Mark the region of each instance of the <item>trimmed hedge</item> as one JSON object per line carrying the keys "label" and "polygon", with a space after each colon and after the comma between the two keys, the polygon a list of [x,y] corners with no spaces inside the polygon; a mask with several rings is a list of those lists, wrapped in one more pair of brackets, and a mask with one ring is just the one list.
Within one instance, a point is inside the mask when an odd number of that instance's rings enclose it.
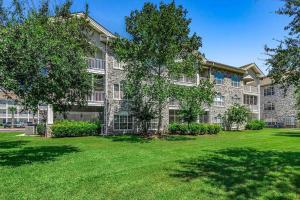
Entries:
{"label": "trimmed hedge", "polygon": [[216,134],[220,132],[221,131],[221,127],[219,125],[213,124],[196,123],[192,123],[189,125],[186,123],[173,123],[169,125],[169,131],[171,134],[190,135],[195,135],[212,134]]}
{"label": "trimmed hedge", "polygon": [[260,130],[264,128],[266,124],[265,123],[264,121],[260,120],[253,120],[249,122],[248,122],[245,127],[246,129],[251,130]]}
{"label": "trimmed hedge", "polygon": [[57,121],[51,126],[52,134],[55,137],[72,137],[89,136],[98,135],[99,133],[99,124],[94,123],[90,122],[83,121],[63,120],[59,120],[61,121]]}

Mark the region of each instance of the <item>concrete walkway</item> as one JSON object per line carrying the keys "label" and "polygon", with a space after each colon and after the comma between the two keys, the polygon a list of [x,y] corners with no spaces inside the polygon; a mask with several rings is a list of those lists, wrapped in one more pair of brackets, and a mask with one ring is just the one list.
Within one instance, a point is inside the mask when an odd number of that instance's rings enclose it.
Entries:
{"label": "concrete walkway", "polygon": [[1,133],[6,132],[24,132],[25,130],[25,128],[12,128],[14,129],[8,128],[0,128],[0,133],[3,132]]}

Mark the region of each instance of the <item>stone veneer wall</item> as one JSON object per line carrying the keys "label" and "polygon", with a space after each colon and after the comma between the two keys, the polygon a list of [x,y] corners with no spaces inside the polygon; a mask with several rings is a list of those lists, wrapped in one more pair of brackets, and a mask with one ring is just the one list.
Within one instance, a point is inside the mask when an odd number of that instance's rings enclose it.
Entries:
{"label": "stone veneer wall", "polygon": [[[240,83],[240,87],[235,87],[231,85],[231,78],[227,76],[225,76],[224,79],[224,84],[222,85],[215,85],[215,90],[223,96],[225,97],[225,102],[224,106],[214,106],[213,104],[209,110],[209,122],[212,123],[213,123],[214,118],[218,116],[219,115],[223,115],[228,108],[235,103],[238,103],[243,104],[243,85],[241,80]],[[210,81],[214,81],[214,73],[213,74],[212,72]],[[236,96],[235,95],[239,98],[239,100],[235,100],[232,98]],[[229,72],[225,72],[226,74],[230,74]]]}
{"label": "stone veneer wall", "polygon": [[[120,84],[121,81],[125,80],[126,76],[125,71],[120,69],[116,69],[113,67],[113,63],[114,57],[111,52],[108,52],[107,65],[107,72],[108,76],[106,77],[107,79],[107,98],[105,103],[106,109],[106,118],[107,130],[108,134],[120,134],[127,133],[122,131],[117,131],[113,129],[114,118],[114,114],[120,111],[126,111],[130,113],[130,111],[128,108],[127,102],[124,100],[119,100],[113,99],[113,85],[116,84]],[[164,130],[167,129],[169,122],[169,111],[168,106],[165,106],[164,110],[163,111],[163,115],[162,126]],[[133,131],[129,130],[131,131],[127,131],[127,132],[132,133]],[[136,126],[134,126],[134,129],[136,129]],[[136,125],[136,123],[133,124]]]}
{"label": "stone veneer wall", "polygon": [[[281,89],[279,85],[273,85],[275,94],[273,95],[268,96],[264,96],[264,89],[272,85],[264,85],[266,86],[261,86],[261,103],[260,107],[261,111],[261,117],[263,120],[272,119],[276,122],[283,122],[284,118],[287,117],[297,117],[297,111],[295,107],[296,103],[296,101],[294,97],[294,90],[295,89],[291,88],[288,89],[286,94],[285,95],[283,89]],[[275,108],[276,109],[271,111],[267,110],[264,110],[264,104],[266,103],[269,102],[274,103]]]}

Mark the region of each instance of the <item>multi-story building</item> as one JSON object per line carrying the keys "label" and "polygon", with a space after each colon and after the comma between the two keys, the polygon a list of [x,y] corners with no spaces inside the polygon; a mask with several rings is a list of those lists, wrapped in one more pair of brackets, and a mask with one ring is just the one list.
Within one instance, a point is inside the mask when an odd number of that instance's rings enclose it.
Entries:
{"label": "multi-story building", "polygon": [[293,87],[289,87],[286,91],[278,85],[273,83],[272,79],[268,77],[263,77],[261,80],[261,102],[260,106],[261,112],[261,118],[271,127],[297,127],[297,117],[296,100],[294,96],[295,89]]}
{"label": "multi-story building", "polygon": [[[91,73],[91,80],[93,87],[93,92],[88,98],[88,105],[84,107],[74,107],[67,115],[68,119],[83,120],[89,120],[100,119],[103,124],[103,134],[113,134],[131,132],[135,131],[135,121],[128,108],[128,102],[123,99],[122,82],[125,78],[125,73],[123,69],[123,64],[117,61],[108,45],[109,41],[113,40],[116,37],[108,30],[91,18],[89,18],[92,33],[91,37],[91,41],[97,48],[95,54],[87,56],[88,71]],[[221,117],[228,108],[235,103],[244,104],[251,110],[251,117],[257,119],[261,118],[261,97],[260,80],[263,74],[259,68],[254,64],[250,64],[240,67],[235,67],[207,60],[204,60],[204,68],[201,74],[196,74],[194,79],[183,76],[174,82],[178,84],[189,86],[199,84],[200,79],[207,79],[214,83],[217,93],[213,105],[205,107],[205,114],[199,117],[199,121],[210,123],[222,123]],[[169,123],[181,120],[178,115],[179,107],[175,101],[168,104],[163,113],[164,119],[162,124],[165,129]],[[11,101],[3,98],[0,101],[0,119],[5,122],[10,120],[8,108]],[[16,117],[16,121],[31,121],[32,113],[23,113],[17,112]],[[48,107],[48,119],[50,123],[56,118],[61,118],[58,114],[52,113],[50,105]],[[150,122],[150,129],[155,129],[157,126],[157,119]]]}

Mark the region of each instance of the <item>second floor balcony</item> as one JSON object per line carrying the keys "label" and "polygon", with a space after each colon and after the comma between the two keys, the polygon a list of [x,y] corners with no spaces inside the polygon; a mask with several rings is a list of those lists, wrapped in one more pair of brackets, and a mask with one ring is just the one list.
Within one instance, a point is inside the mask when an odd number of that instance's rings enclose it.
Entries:
{"label": "second floor balcony", "polygon": [[95,91],[93,92],[92,92],[90,96],[87,97],[88,104],[89,103],[99,103],[104,104],[105,98],[105,92],[103,91]]}
{"label": "second floor balcony", "polygon": [[106,61],[103,59],[93,58],[89,57],[87,58],[86,58],[88,66],[88,70],[94,71],[97,72],[103,72],[103,74],[106,68]]}

